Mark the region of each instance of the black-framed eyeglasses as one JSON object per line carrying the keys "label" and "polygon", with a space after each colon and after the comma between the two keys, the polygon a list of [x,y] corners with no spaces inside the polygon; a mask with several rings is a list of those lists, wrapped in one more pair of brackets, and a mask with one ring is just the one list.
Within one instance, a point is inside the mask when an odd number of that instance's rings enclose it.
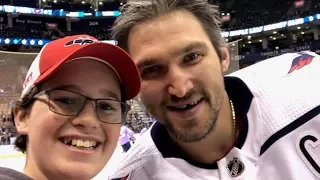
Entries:
{"label": "black-framed eyeglasses", "polygon": [[97,118],[101,121],[107,123],[114,124],[118,124],[122,123],[125,119],[127,113],[130,109],[130,106],[120,101],[111,99],[94,99],[83,95],[79,93],[68,90],[54,89],[49,89],[40,92],[33,97],[38,98],[39,96],[46,95],[48,96],[48,105],[50,110],[55,113],[60,115],[67,116],[76,116],[80,114],[84,108],[88,101],[93,101],[95,105],[95,109]]}

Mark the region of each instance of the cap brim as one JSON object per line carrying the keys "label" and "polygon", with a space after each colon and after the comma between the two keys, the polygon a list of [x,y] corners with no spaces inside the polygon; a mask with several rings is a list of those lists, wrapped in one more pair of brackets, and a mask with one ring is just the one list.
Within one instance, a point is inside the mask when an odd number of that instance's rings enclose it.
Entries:
{"label": "cap brim", "polygon": [[39,77],[35,83],[36,84],[40,83],[48,78],[58,70],[61,65],[70,60],[83,57],[92,57],[100,59],[106,62],[106,64],[111,65],[116,71],[120,78],[121,83],[125,89],[125,94],[126,92],[125,99],[127,100],[131,99],[138,95],[140,91],[141,84],[139,72],[136,66],[129,55],[125,51],[118,47],[114,45],[106,43],[100,42],[84,46],[84,47],[70,54],[65,58],[61,60],[61,61],[50,68]]}

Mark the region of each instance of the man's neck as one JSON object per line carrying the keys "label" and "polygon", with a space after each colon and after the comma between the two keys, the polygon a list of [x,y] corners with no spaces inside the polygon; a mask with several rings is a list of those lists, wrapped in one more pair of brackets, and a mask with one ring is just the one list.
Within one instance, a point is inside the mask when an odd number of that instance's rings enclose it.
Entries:
{"label": "man's neck", "polygon": [[200,163],[211,164],[219,160],[225,156],[232,148],[234,144],[234,132],[232,112],[230,102],[228,96],[226,94],[222,105],[214,128],[210,134],[204,139],[198,142],[188,143],[177,141],[173,139],[180,147],[188,157],[194,161]]}

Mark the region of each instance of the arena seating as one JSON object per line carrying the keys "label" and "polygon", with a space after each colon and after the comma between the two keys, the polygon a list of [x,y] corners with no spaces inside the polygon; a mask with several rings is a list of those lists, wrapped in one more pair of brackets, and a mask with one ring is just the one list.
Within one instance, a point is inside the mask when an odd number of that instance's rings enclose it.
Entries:
{"label": "arena seating", "polygon": [[[219,4],[222,12],[227,12],[231,13],[231,20],[223,25],[223,29],[228,30],[234,30],[246,28],[259,26],[296,18],[313,14],[320,12],[320,4],[319,0],[305,0],[305,4],[303,8],[295,8],[294,1],[288,0],[284,0],[280,1],[276,0],[261,1],[241,0],[222,0]],[[49,37],[45,27],[28,25],[28,27],[21,25],[19,27],[0,29],[0,36],[13,37],[25,37],[42,38]],[[72,27],[72,32],[66,30],[66,25],[65,20],[58,18],[50,18],[50,21],[59,21],[60,26],[64,23],[64,27],[59,27],[59,31],[64,35],[69,35],[85,33],[95,36],[99,39],[103,39],[105,40],[109,39],[108,30],[113,23],[114,17],[105,21],[110,21],[108,26],[100,26],[96,28],[91,27],[88,29],[82,29],[80,30]],[[83,7],[84,10],[91,11],[90,7],[82,5],[73,5],[74,10]],[[60,4],[55,4],[51,7],[62,9],[62,7],[69,9],[68,5]],[[110,10],[111,5],[109,4],[106,8]],[[118,9],[116,5],[113,5],[114,10]]]}
{"label": "arena seating", "polygon": [[260,26],[274,23],[287,20],[292,19],[298,18],[303,16],[312,15],[320,12],[320,2],[317,0],[305,0],[304,8],[295,8],[295,1],[287,0],[275,0],[261,1],[243,0],[239,0],[235,1],[233,0],[229,0],[221,4],[220,8],[226,12],[230,12],[232,17],[230,23],[224,26],[228,30],[234,30]]}
{"label": "arena seating", "polygon": [[133,127],[131,128],[137,133],[139,133],[146,124],[150,125],[154,120],[147,112],[143,105],[142,106],[141,100],[139,96],[136,97],[136,98],[128,102],[127,102],[130,106],[131,104],[131,112],[130,110],[127,116],[127,124],[129,124],[129,127]]}
{"label": "arena seating", "polygon": [[35,58],[36,54],[20,53],[16,53],[0,51],[0,73],[1,71],[0,80],[0,118],[5,118],[5,121],[10,121],[11,117],[11,109],[14,101],[18,100],[21,92],[22,86],[27,70],[31,63],[34,58]]}

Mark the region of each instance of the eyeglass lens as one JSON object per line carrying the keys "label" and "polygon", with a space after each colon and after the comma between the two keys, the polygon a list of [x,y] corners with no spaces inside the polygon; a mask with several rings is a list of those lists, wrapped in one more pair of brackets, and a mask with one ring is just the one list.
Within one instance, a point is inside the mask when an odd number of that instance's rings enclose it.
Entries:
{"label": "eyeglass lens", "polygon": [[[64,90],[52,90],[49,95],[49,106],[50,110],[56,113],[61,115],[72,116],[79,114],[82,110],[86,103],[86,97],[80,94]],[[122,117],[126,113],[122,114],[123,110],[126,109],[126,105],[124,103],[114,100],[100,99],[95,101],[95,108],[97,116],[101,121],[111,123],[119,123],[122,121]]]}

